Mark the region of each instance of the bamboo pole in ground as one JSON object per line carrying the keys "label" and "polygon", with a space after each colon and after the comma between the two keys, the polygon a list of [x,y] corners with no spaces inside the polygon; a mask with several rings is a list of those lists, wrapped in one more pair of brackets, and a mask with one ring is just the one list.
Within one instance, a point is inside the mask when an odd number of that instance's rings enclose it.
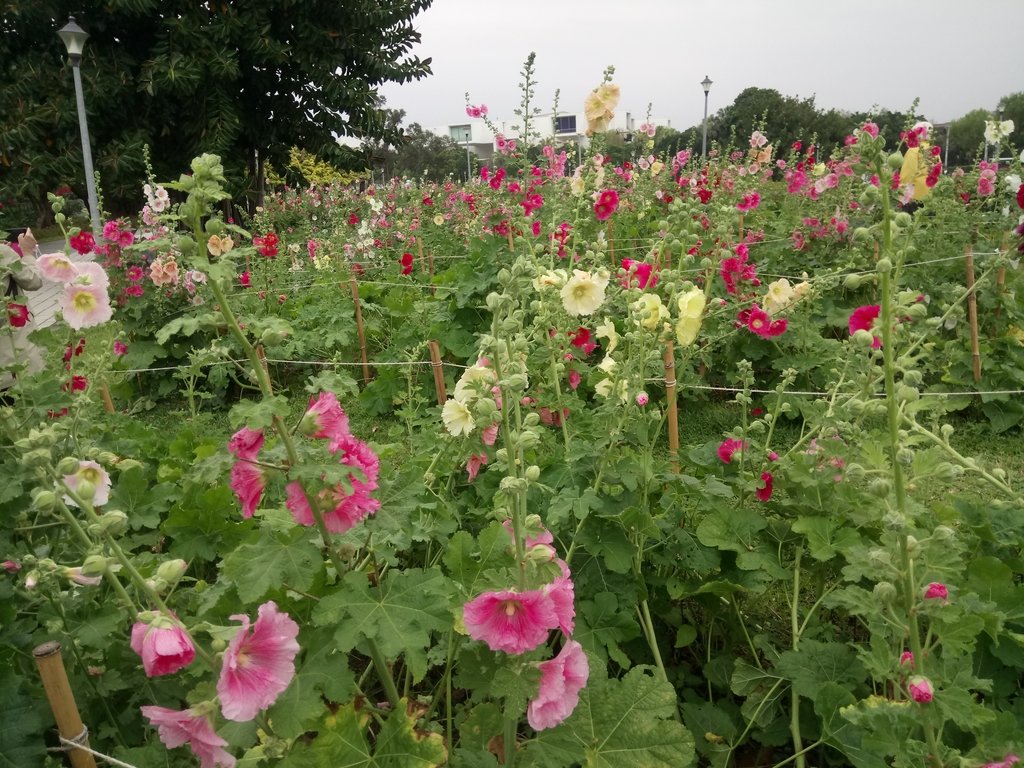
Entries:
{"label": "bamboo pole in ground", "polygon": [[[1005,290],[1006,268],[1001,266],[997,271],[996,288],[997,297],[1001,298]],[[999,250],[1005,254],[1009,246],[1009,232],[1005,233]],[[997,305],[994,312],[995,317],[999,317],[1001,313],[1001,306]]]}
{"label": "bamboo pole in ground", "polygon": [[739,242],[743,242],[745,237],[744,220],[744,215],[741,211],[738,218]]}
{"label": "bamboo pole in ground", "polygon": [[668,340],[664,356],[664,364],[667,407],[666,416],[668,427],[669,454],[675,474],[680,473],[678,423],[675,366],[674,349],[673,341]]}
{"label": "bamboo pole in ground", "polygon": [[[82,721],[70,686],[62,659],[60,643],[54,641],[49,641],[36,647],[33,653],[43,686],[57,725],[60,736],[64,739],[88,747],[88,732]],[[68,754],[73,768],[97,768],[93,754],[68,746]]]}
{"label": "bamboo pole in ground", "polygon": [[430,355],[436,395],[439,406],[444,406],[447,400],[447,395],[441,358],[438,342],[432,340],[428,343]]}
{"label": "bamboo pole in ground", "polygon": [[105,380],[100,382],[100,395],[105,411],[109,413],[114,413],[116,409],[114,406],[109,388]]}
{"label": "bamboo pole in ground", "polygon": [[355,315],[362,366],[364,386],[370,382],[370,376],[366,347],[365,333],[364,329],[358,287],[354,276],[349,278],[349,285],[355,309]]}
{"label": "bamboo pole in ground", "polygon": [[972,247],[969,243],[965,248],[966,286],[968,293],[968,315],[970,332],[973,379],[976,383],[981,381],[981,364],[978,323],[977,300],[975,290],[975,281],[974,258]]}
{"label": "bamboo pole in ground", "polygon": [[507,233],[507,239],[508,249],[510,252],[514,252],[514,245],[511,227]]}
{"label": "bamboo pole in ground", "polygon": [[418,258],[421,272],[427,270],[427,265],[424,256],[422,238],[418,237],[416,239]]}

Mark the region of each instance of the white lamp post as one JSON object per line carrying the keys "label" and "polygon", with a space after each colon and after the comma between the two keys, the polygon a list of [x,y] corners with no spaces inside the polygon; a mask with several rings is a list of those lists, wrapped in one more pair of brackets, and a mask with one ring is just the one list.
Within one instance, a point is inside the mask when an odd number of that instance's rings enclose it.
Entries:
{"label": "white lamp post", "polygon": [[72,65],[82,144],[88,201],[94,236],[98,237],[102,234],[91,151],[80,70],[80,64],[85,43],[89,35],[76,23],[74,17],[70,16],[67,24],[57,32],[65,45]]}
{"label": "white lamp post", "polygon": [[710,88],[713,83],[707,75],[701,83],[705,96],[702,138],[702,156],[706,158],[707,154],[707,126],[708,104],[708,96]]}
{"label": "white lamp post", "polygon": [[466,150],[467,168],[467,184],[472,177],[471,154],[470,149],[471,127],[467,127],[465,131]]}

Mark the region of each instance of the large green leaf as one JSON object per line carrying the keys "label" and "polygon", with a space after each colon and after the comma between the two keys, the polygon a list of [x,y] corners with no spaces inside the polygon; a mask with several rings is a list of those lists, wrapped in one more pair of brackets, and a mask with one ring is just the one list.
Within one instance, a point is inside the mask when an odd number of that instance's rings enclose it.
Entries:
{"label": "large green leaf", "polygon": [[233,581],[240,598],[248,604],[260,599],[270,590],[284,586],[303,591],[311,587],[318,572],[323,566],[323,559],[318,547],[311,542],[309,529],[296,527],[289,532],[276,534],[265,528],[258,542],[239,546],[224,559],[222,570],[224,575]]}
{"label": "large green leaf", "polygon": [[825,684],[834,683],[848,690],[856,689],[866,677],[866,670],[856,657],[854,650],[846,645],[834,642],[826,643],[806,639],[800,642],[799,650],[782,652],[775,666],[777,672],[791,681],[794,690],[801,696],[815,700]]}
{"label": "large green leaf", "polygon": [[301,735],[326,713],[325,698],[334,702],[345,702],[351,697],[355,689],[353,676],[348,664],[347,655],[337,651],[330,639],[329,631],[321,630],[313,635],[302,639],[302,646],[311,649],[288,687],[277,700],[269,713],[269,719],[277,735],[283,738],[291,738]]}
{"label": "large green leaf", "polygon": [[415,680],[421,680],[427,669],[427,653],[431,632],[439,632],[450,628],[453,621],[450,610],[452,585],[438,569],[410,569],[403,572],[389,571],[378,585],[371,585],[365,573],[349,572],[343,579],[341,587],[318,603],[313,613],[313,621],[321,626],[336,625],[335,640],[342,651],[350,651],[363,639],[374,639],[385,655],[392,659],[403,654]]}
{"label": "large green leaf", "polygon": [[604,679],[604,669],[592,671],[591,680],[581,693],[579,704],[571,716],[558,727],[541,732],[527,747],[526,755],[530,764],[547,768],[563,768],[580,762],[588,768],[684,768],[694,761],[694,739],[688,730],[673,718],[676,708],[675,691],[669,683],[656,679],[649,668],[635,667],[620,680]]}
{"label": "large green leaf", "polygon": [[0,719],[0,768],[23,768],[30,765],[41,765],[45,755],[42,733],[43,723],[31,700],[20,692],[17,678],[4,677],[5,700],[3,707],[3,715]]}

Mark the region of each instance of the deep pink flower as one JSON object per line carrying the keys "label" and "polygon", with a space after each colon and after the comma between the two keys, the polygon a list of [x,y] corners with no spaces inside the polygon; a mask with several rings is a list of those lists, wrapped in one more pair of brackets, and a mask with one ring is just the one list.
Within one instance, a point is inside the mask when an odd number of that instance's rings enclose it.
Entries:
{"label": "deep pink flower", "polygon": [[737,209],[741,212],[747,212],[755,209],[759,206],[761,199],[759,193],[755,192],[747,193],[737,204]]}
{"label": "deep pink flower", "polygon": [[528,722],[533,729],[538,731],[556,726],[565,720],[575,709],[579,700],[579,693],[586,684],[589,677],[589,665],[587,657],[580,644],[573,640],[568,640],[556,657],[539,665],[542,674],[539,689],[535,698],[530,701],[527,712]]}
{"label": "deep pink flower", "polygon": [[126,270],[126,276],[128,280],[135,283],[140,282],[144,279],[145,273],[141,266],[133,265]]}
{"label": "deep pink flower", "polygon": [[582,380],[581,375],[577,370],[571,369],[568,374],[568,383],[571,389],[574,391],[577,389]]}
{"label": "deep pink flower", "polygon": [[518,655],[535,648],[547,639],[550,631],[560,625],[552,598],[542,591],[515,592],[515,591],[484,592],[464,605],[464,622],[468,633],[473,639],[485,642],[491,650]]}
{"label": "deep pink flower", "polygon": [[763,338],[771,338],[776,337],[784,333],[788,326],[788,322],[784,317],[773,321],[770,315],[758,305],[754,305],[741,313],[749,330],[753,333]]}
{"label": "deep pink flower", "polygon": [[[560,559],[558,563],[562,574],[552,582],[544,586],[543,590],[552,600],[560,629],[567,637],[572,635],[574,627],[575,610],[574,603],[574,587],[569,568],[566,562]],[[536,541],[531,545],[528,537],[527,545],[531,547],[541,543]],[[545,546],[551,543],[546,541]]]}
{"label": "deep pink flower", "polygon": [[628,288],[632,285],[637,285],[640,289],[653,288],[658,282],[659,276],[653,265],[628,259],[623,259],[621,263],[622,268],[628,273],[620,282],[624,288]]}
{"label": "deep pink flower", "polygon": [[481,440],[484,445],[491,446],[495,444],[499,431],[500,423],[495,423],[481,431]]}
{"label": "deep pink flower", "polygon": [[119,340],[115,340],[113,343],[113,351],[116,356],[121,356],[127,353],[128,349],[127,345],[123,342]]}
{"label": "deep pink flower", "polygon": [[411,253],[406,252],[400,257],[401,273],[403,275],[410,275],[413,270],[414,258]]}
{"label": "deep pink flower", "polygon": [[876,123],[872,122],[867,122],[862,126],[861,131],[870,135],[874,139],[878,137],[879,133],[879,127]]}
{"label": "deep pink flower", "polygon": [[1010,768],[1017,763],[1020,762],[1020,757],[1013,753],[1006,755],[1002,761],[992,762],[984,764],[981,768]]}
{"label": "deep pink flower", "polygon": [[239,722],[251,721],[260,711],[271,706],[280,694],[287,688],[295,674],[294,659],[300,648],[296,640],[299,627],[287,614],[279,612],[275,603],[270,601],[259,606],[257,619],[250,634],[250,621],[248,615],[232,615],[230,619],[242,622],[242,627],[230,643],[224,655],[217,691],[224,717]]}
{"label": "deep pink flower", "polygon": [[214,768],[219,765],[223,768],[235,768],[236,759],[222,748],[227,746],[227,741],[218,736],[212,727],[208,718],[191,709],[182,711],[178,711],[156,706],[143,706],[140,712],[157,728],[161,740],[168,749],[179,747],[187,743],[194,753],[201,760],[201,768]]}
{"label": "deep pink flower", "polygon": [[646,392],[642,391],[637,393],[635,400],[638,406],[643,407],[647,405],[649,401],[649,396]]}
{"label": "deep pink flower", "polygon": [[242,287],[251,287],[251,274],[247,271],[243,271],[239,277],[239,282]]}
{"label": "deep pink flower", "polygon": [[985,175],[983,175],[978,179],[977,188],[977,194],[980,196],[987,196],[992,194],[995,190],[995,186],[992,179]]}
{"label": "deep pink flower", "polygon": [[761,475],[762,486],[756,489],[755,493],[758,500],[765,502],[771,499],[773,491],[773,475],[769,472],[762,472]]}
{"label": "deep pink flower", "polygon": [[914,657],[912,652],[908,651],[904,651],[899,658],[899,664],[901,667],[905,666],[913,668],[914,663]]}
{"label": "deep pink flower", "polygon": [[230,438],[228,446],[229,452],[241,459],[255,459],[264,444],[264,433],[260,430],[253,430],[247,427],[243,427],[235,433]]}
{"label": "deep pink flower", "polygon": [[87,231],[82,231],[70,237],[69,240],[70,246],[78,253],[82,255],[86,255],[92,252],[96,244],[92,233]]}
{"label": "deep pink flower", "polygon": [[265,487],[265,477],[262,469],[253,462],[263,446],[264,438],[263,432],[244,427],[233,435],[229,441],[228,449],[237,459],[231,470],[230,486],[241,504],[243,517],[247,519],[251,518],[259,504]]}
{"label": "deep pink flower", "polygon": [[610,218],[617,209],[619,202],[619,198],[618,193],[614,190],[606,190],[601,192],[594,206],[595,215],[598,221],[604,221]]}
{"label": "deep pink flower", "polygon": [[934,696],[934,691],[931,683],[928,678],[921,676],[913,676],[908,681],[908,691],[913,701],[920,703],[928,703],[932,701]]}
{"label": "deep pink flower", "polygon": [[159,616],[149,624],[138,621],[133,625],[130,643],[132,649],[141,657],[146,675],[150,677],[172,674],[189,665],[195,659],[195,649],[188,635],[174,617]]}
{"label": "deep pink flower", "polygon": [[924,594],[924,599],[935,599],[948,600],[948,589],[943,583],[933,582],[927,585]]}
{"label": "deep pink flower", "polygon": [[[350,529],[379,508],[380,502],[369,495],[378,488],[377,481],[379,473],[379,460],[367,444],[347,433],[331,441],[329,449],[338,454],[340,462],[359,470],[362,478],[350,473],[347,479],[352,492],[347,491],[343,484],[321,490],[315,500],[322,512],[325,526],[330,533],[342,533]],[[292,482],[286,486],[287,494],[286,505],[297,523],[307,526],[315,525],[308,497],[300,483]]]}
{"label": "deep pink flower", "polygon": [[597,348],[598,344],[592,340],[590,330],[584,327],[580,327],[575,331],[569,332],[572,346],[581,349],[585,356],[590,354],[593,350]]}
{"label": "deep pink flower", "polygon": [[748,447],[747,442],[734,438],[728,438],[721,443],[717,450],[717,454],[724,463],[730,463],[733,456],[737,451],[744,452]]}
{"label": "deep pink flower", "polygon": [[[859,330],[871,331],[875,320],[877,319],[880,313],[880,305],[864,305],[854,310],[849,319],[848,324],[849,332],[851,336]],[[881,340],[878,336],[874,336],[872,346],[873,350],[881,347]]]}
{"label": "deep pink flower", "polygon": [[279,240],[278,235],[272,231],[261,237],[253,237],[253,244],[261,255],[267,258],[272,258],[277,256],[278,252],[278,244]]}
{"label": "deep pink flower", "polygon": [[9,325],[14,328],[22,328],[27,324],[29,317],[29,310],[27,304],[8,302],[6,306]]}
{"label": "deep pink flower", "polygon": [[303,434],[314,438],[333,439],[349,432],[349,422],[346,414],[333,393],[329,392],[321,392],[315,400],[311,399],[309,408],[300,423],[300,430]]}

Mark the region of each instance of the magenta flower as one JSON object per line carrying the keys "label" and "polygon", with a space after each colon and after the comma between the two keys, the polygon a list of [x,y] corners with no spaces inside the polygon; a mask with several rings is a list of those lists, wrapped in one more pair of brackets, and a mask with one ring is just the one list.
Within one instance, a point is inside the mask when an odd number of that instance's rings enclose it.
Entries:
{"label": "magenta flower", "polygon": [[236,759],[222,748],[228,745],[213,729],[208,718],[191,709],[183,711],[178,711],[156,706],[143,706],[140,712],[157,728],[161,740],[168,749],[177,748],[187,743],[193,752],[200,760],[201,768],[214,768],[218,766],[225,768],[235,768]]}
{"label": "magenta flower", "polygon": [[914,663],[914,657],[912,651],[904,651],[899,658],[899,664],[901,667],[905,666],[913,668]]}
{"label": "magenta flower", "polygon": [[740,318],[751,332],[763,338],[774,338],[784,333],[788,326],[788,321],[784,318],[772,320],[770,315],[758,305],[754,305],[740,313]]}
{"label": "magenta flower", "polygon": [[1020,762],[1020,757],[1012,753],[1007,755],[1002,761],[991,762],[983,765],[982,768],[1010,768],[1017,763]]}
{"label": "magenta flower", "polygon": [[[871,331],[875,321],[878,317],[880,313],[880,305],[866,305],[856,308],[849,318],[848,324],[849,332],[851,336],[859,330]],[[872,348],[877,350],[881,345],[881,339],[877,336],[873,336]]]}
{"label": "magenta flower", "polygon": [[491,650],[518,655],[535,648],[547,639],[550,630],[559,626],[559,621],[552,598],[543,592],[534,590],[524,592],[504,591],[483,593],[464,605],[464,621],[468,634],[474,639],[484,641]]}
{"label": "magenta flower", "polygon": [[610,218],[617,209],[619,202],[619,198],[618,193],[614,190],[606,190],[601,192],[594,206],[595,215],[598,221],[604,221]]}
{"label": "magenta flower", "polygon": [[149,624],[138,621],[133,625],[130,643],[132,649],[142,658],[144,669],[148,677],[172,674],[189,665],[195,659],[195,649],[188,635],[175,619],[164,616],[159,616]]}
{"label": "magenta flower", "polygon": [[244,427],[239,430],[230,438],[228,446],[229,451],[238,458],[250,460],[255,459],[264,444],[264,436],[262,431],[258,430],[253,430],[247,427]]}
{"label": "magenta flower", "polygon": [[295,674],[294,658],[301,648],[297,642],[298,626],[287,614],[279,612],[275,603],[271,601],[259,606],[257,619],[251,633],[249,616],[232,614],[231,619],[241,621],[243,626],[230,643],[225,652],[217,689],[224,717],[239,722],[251,721],[260,711],[271,706],[280,694],[287,688]]}
{"label": "magenta flower", "polygon": [[117,356],[122,356],[128,352],[128,348],[126,344],[118,339],[113,342],[113,353]]}
{"label": "magenta flower", "polygon": [[575,610],[574,605],[574,587],[569,568],[566,562],[560,559],[558,563],[562,574],[543,588],[544,593],[551,599],[558,621],[559,628],[567,637],[572,634],[574,627]]}
{"label": "magenta flower", "polygon": [[528,722],[533,729],[538,731],[556,726],[565,720],[574,710],[578,704],[580,692],[587,682],[589,675],[589,665],[587,657],[578,641],[569,640],[556,657],[539,665],[542,674],[539,690],[535,698],[529,702],[527,714]]}
{"label": "magenta flower", "polygon": [[933,699],[934,693],[932,685],[928,678],[921,676],[913,676],[908,681],[908,691],[913,701],[920,703],[930,703]]}
{"label": "magenta flower", "polygon": [[303,434],[316,438],[333,439],[349,433],[349,422],[346,414],[333,393],[329,392],[322,392],[315,400],[311,400],[310,405],[300,424],[300,430]]}
{"label": "magenta flower", "polygon": [[948,590],[945,584],[937,582],[932,582],[927,585],[924,594],[924,599],[936,599],[947,600],[948,596]]}
{"label": "magenta flower", "polygon": [[757,499],[766,503],[771,498],[773,491],[773,475],[769,472],[761,472],[761,480],[763,485],[756,489],[755,494]]}
{"label": "magenta flower", "polygon": [[876,123],[872,122],[867,122],[862,126],[861,131],[869,135],[873,139],[877,138],[879,134],[879,127]]}
{"label": "magenta flower", "polygon": [[[378,488],[379,460],[366,443],[349,434],[344,434],[333,439],[328,448],[339,455],[340,462],[362,472],[362,478],[350,473],[347,479],[351,489],[350,493],[341,483],[330,489],[325,488],[318,494],[316,502],[323,513],[324,524],[329,532],[342,533],[350,529],[379,508],[380,502],[369,495]],[[287,496],[286,505],[297,523],[307,526],[314,525],[314,519],[307,495],[299,482],[291,482],[286,487]]]}
{"label": "magenta flower", "polygon": [[729,464],[734,454],[738,451],[742,452],[748,448],[748,444],[744,441],[734,438],[728,438],[721,443],[717,450],[717,455],[724,463]]}
{"label": "magenta flower", "polygon": [[243,519],[251,518],[259,504],[264,490],[266,481],[262,468],[253,463],[264,443],[264,434],[260,431],[244,427],[230,437],[228,450],[238,458],[231,470],[230,486],[242,507]]}

